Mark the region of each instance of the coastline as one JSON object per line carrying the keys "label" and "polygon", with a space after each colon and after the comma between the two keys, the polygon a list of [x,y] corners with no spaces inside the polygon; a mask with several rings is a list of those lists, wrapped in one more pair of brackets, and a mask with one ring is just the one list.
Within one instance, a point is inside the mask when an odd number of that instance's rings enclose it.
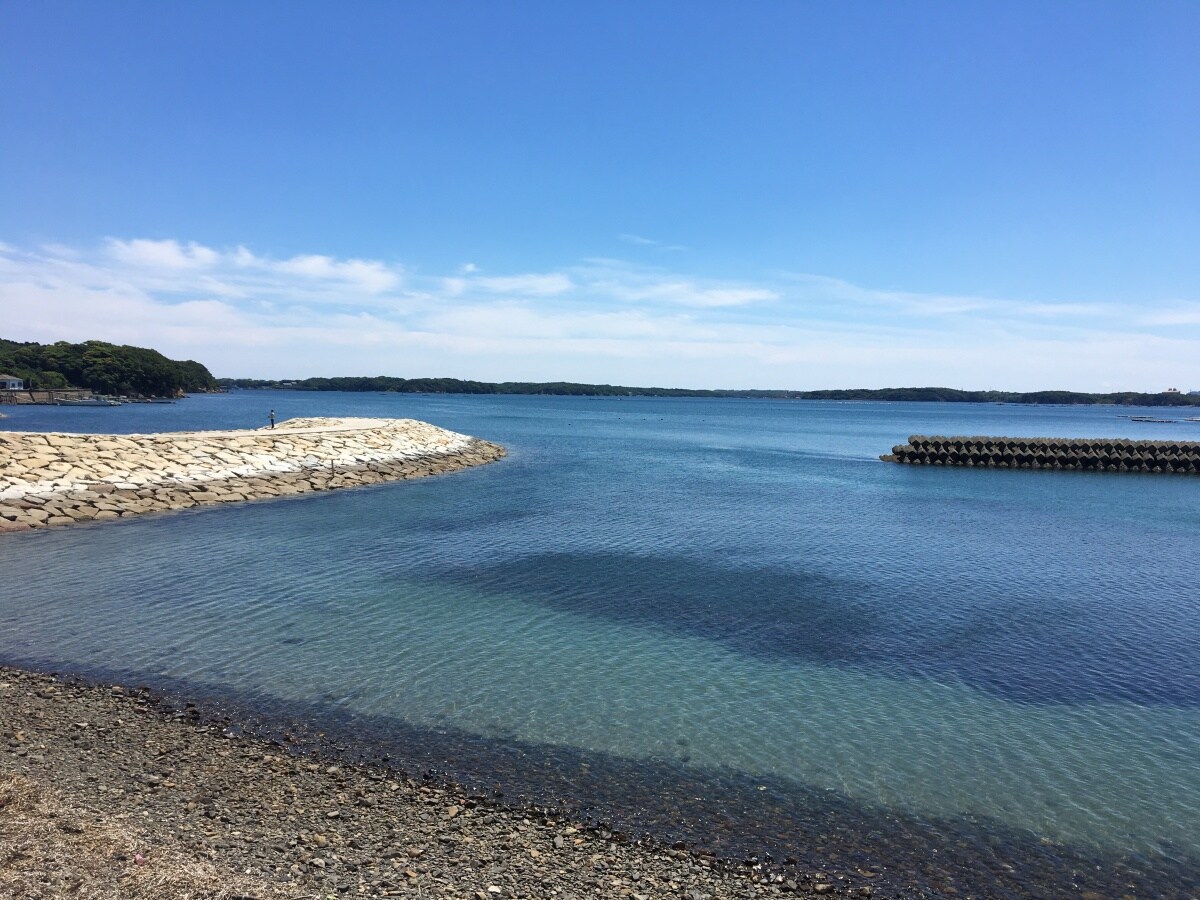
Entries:
{"label": "coastline", "polygon": [[[220,667],[155,662],[154,655],[207,646],[204,637],[174,617],[174,608],[203,618],[218,609],[234,611],[211,619],[224,633],[239,628],[238,610],[271,609],[271,623],[288,624],[288,601],[298,599],[332,613],[330,583],[344,582],[367,559],[372,578],[411,572],[435,587],[498,571],[505,578],[485,588],[481,609],[503,590],[608,583],[589,572],[573,581],[534,581],[535,565],[512,566],[514,550],[546,553],[558,546],[555,535],[575,512],[597,510],[563,488],[573,483],[593,484],[614,469],[568,465],[591,433],[541,458],[531,451],[490,473],[399,488],[354,493],[322,503],[254,506],[225,515],[214,512],[127,523],[126,528],[68,530],[0,541],[13,591],[7,608],[10,626],[3,662],[32,671],[74,673],[94,682],[149,686],[169,699],[198,701],[207,725],[229,722],[228,728],[266,733],[262,726],[309,723],[311,731],[300,731],[299,753],[317,747],[331,766],[349,758],[386,759],[407,773],[447,773],[478,795],[503,787],[505,800],[566,807],[571,821],[609,822],[631,834],[653,834],[670,846],[677,838],[735,861],[753,853],[785,861],[792,852],[800,862],[776,869],[790,876],[836,867],[858,886],[857,868],[882,873],[870,883],[878,897],[912,897],[963,896],[990,897],[1111,897],[1132,896],[1193,897],[1199,868],[1179,845],[1163,844],[1162,854],[1123,856],[1120,850],[1091,851],[1088,845],[1037,844],[1038,834],[1013,832],[985,808],[975,820],[904,820],[903,810],[847,802],[837,791],[791,791],[796,785],[754,778],[743,768],[727,771],[679,766],[680,750],[666,756],[666,766],[643,754],[615,760],[584,740],[540,744],[538,735],[492,727],[455,729],[453,717],[409,716],[409,705],[360,703],[353,689],[370,684],[362,672],[338,685],[316,682],[308,692],[259,691],[270,680],[220,677]],[[273,653],[275,663],[306,658],[323,631],[307,618],[303,628],[266,629],[225,657],[235,667],[246,653]],[[439,422],[446,415],[461,432],[504,435],[514,447],[536,447],[527,430],[495,421],[499,403],[484,415],[431,404],[412,408],[415,417]],[[548,498],[564,498],[565,514],[547,519],[497,515],[509,507],[463,501],[477,491],[489,500],[511,486],[520,503],[528,497],[523,485],[548,482]],[[423,644],[450,657],[481,643],[485,665],[502,644],[491,615],[460,629],[441,630]],[[751,741],[771,739],[771,721],[752,698],[738,711],[719,720]],[[836,722],[802,750],[818,761],[853,759],[854,748]],[[837,706],[844,721],[862,721],[871,756],[885,762],[887,735],[855,702]],[[665,679],[646,700],[667,715],[682,707],[687,695]],[[374,534],[393,506],[403,530],[371,543],[361,557],[353,551],[362,534]],[[611,529],[581,529],[597,547],[621,546],[627,521],[618,517]],[[133,409],[137,431],[160,431],[192,425],[161,426],[168,408]],[[586,676],[613,694],[622,667],[604,665],[605,655],[589,654],[598,663]],[[322,582],[310,585],[279,576],[308,558],[321,561]],[[533,664],[531,697],[546,697],[557,683],[548,670]],[[511,536],[473,558],[462,559],[463,549],[498,534]],[[1183,685],[1167,681],[1164,703],[1188,703]],[[209,548],[221,551],[209,585],[202,556]],[[396,690],[416,691],[409,671],[400,670],[393,679]],[[663,482],[648,481],[646,508],[660,501]],[[473,684],[488,683],[486,666],[454,696],[469,696]],[[264,584],[281,587],[268,604],[253,602]],[[876,427],[870,444],[891,443],[886,424]],[[1154,511],[1154,500],[1138,501],[1131,490],[1129,509]],[[361,639],[339,642],[342,655],[371,643]],[[205,590],[175,592],[171,583],[189,583],[207,583]],[[435,567],[421,568],[417,562],[440,545]],[[222,419],[197,417],[218,427],[237,421],[236,410]],[[1081,803],[1108,795],[1097,788],[1078,792]],[[913,756],[941,742],[918,740],[914,729]],[[1156,558],[1177,559],[1178,542],[1170,542]],[[798,430],[794,443],[807,449],[804,437],[824,424]],[[385,414],[381,401],[349,409]],[[555,643],[537,641],[542,655],[551,661]],[[657,599],[669,585],[660,578],[648,595]],[[381,595],[426,594],[398,589],[369,592]],[[125,554],[136,546],[137,564],[126,566]],[[351,602],[343,622],[354,620],[358,602]],[[904,728],[913,727],[911,708],[904,707]],[[220,661],[215,648],[203,651],[207,662]],[[259,543],[277,527],[279,542]],[[267,741],[263,753],[288,753]],[[359,601],[368,593],[349,590],[344,596]],[[42,429],[61,427],[52,420],[37,420]],[[622,430],[645,429],[637,418]],[[985,759],[990,742],[977,743]],[[574,408],[560,418],[580,417]],[[772,547],[762,533],[751,536]],[[888,480],[888,467],[874,466]],[[243,894],[266,896],[259,888]],[[314,741],[318,728],[328,735]]]}
{"label": "coastline", "polygon": [[297,418],[267,429],[122,435],[24,432],[0,432],[0,533],[115,519],[200,506],[268,499],[443,474],[494,461],[506,455],[502,446],[410,419],[345,418]]}
{"label": "coastline", "polygon": [[534,807],[510,807],[436,779],[417,779],[383,766],[358,764],[293,752],[276,740],[242,734],[232,723],[208,720],[192,704],[174,705],[142,688],[90,683],[0,665],[0,732],[5,740],[0,762],[0,846],[0,888],[18,896],[159,897],[297,898],[423,896],[478,898],[530,897],[735,898],[774,896],[872,896],[870,884],[850,886],[822,873],[780,872],[643,841]]}

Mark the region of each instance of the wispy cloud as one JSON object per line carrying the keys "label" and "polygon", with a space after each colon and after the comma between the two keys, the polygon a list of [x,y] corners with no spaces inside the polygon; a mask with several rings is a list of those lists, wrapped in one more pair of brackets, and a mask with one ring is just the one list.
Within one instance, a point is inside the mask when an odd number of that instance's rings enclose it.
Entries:
{"label": "wispy cloud", "polygon": [[661,241],[630,233],[622,233],[616,236],[620,241],[637,246],[647,248],[652,248],[661,251],[673,252],[684,251],[690,248],[683,245],[666,243]]}
{"label": "wispy cloud", "polygon": [[220,261],[221,256],[218,252],[194,242],[183,245],[174,239],[163,240],[135,239],[126,241],[110,238],[107,242],[108,250],[115,259],[133,266],[174,270],[211,268]]}
{"label": "wispy cloud", "polygon": [[996,306],[994,301],[975,296],[922,293],[863,287],[841,279],[819,275],[802,273],[785,275],[785,280],[792,286],[793,292],[797,297],[838,302],[852,306],[898,309],[916,315],[933,315],[938,316],[985,311]]}
{"label": "wispy cloud", "polygon": [[0,307],[6,311],[1,336],[22,340],[99,339],[157,347],[175,356],[200,359],[221,375],[292,377],[319,374],[449,375],[492,380],[570,380],[669,385],[794,388],[939,383],[965,387],[1108,389],[1200,385],[1200,302],[1175,301],[1153,308],[1072,300],[1052,302],[867,287],[825,275],[787,273],[754,279],[717,279],[614,259],[588,259],[543,272],[482,273],[469,263],[443,275],[417,274],[394,262],[310,253],[276,257],[239,246],[219,248],[177,239],[111,238],[89,248],[47,244],[28,249],[0,242]]}
{"label": "wispy cloud", "polygon": [[775,291],[761,288],[715,287],[701,287],[693,282],[677,281],[635,286],[618,284],[612,284],[608,286],[613,296],[629,301],[657,303],[661,302],[694,307],[718,307],[739,306],[759,302],[777,300],[780,296]]}
{"label": "wispy cloud", "polygon": [[402,272],[399,267],[388,266],[381,262],[358,259],[338,260],[326,255],[310,254],[277,259],[259,256],[240,246],[230,250],[218,250],[193,242],[183,244],[173,239],[159,240],[142,239],[124,240],[109,238],[106,242],[107,251],[113,259],[135,269],[172,273],[203,272],[218,280],[249,272],[274,273],[299,277],[309,283],[324,282],[372,294],[381,293],[398,286]]}
{"label": "wispy cloud", "polygon": [[633,304],[679,306],[702,308],[735,307],[778,300],[780,296],[777,291],[765,285],[731,281],[680,277],[677,273],[656,268],[636,266],[616,260],[593,259],[571,271],[593,297],[614,299]]}
{"label": "wispy cloud", "polygon": [[641,246],[657,246],[658,242],[638,235],[623,233],[618,235],[618,239],[625,242]]}
{"label": "wispy cloud", "polygon": [[1142,322],[1149,327],[1192,326],[1200,326],[1200,302],[1175,302],[1160,310],[1148,313],[1142,317]]}
{"label": "wispy cloud", "polygon": [[486,291],[501,294],[535,296],[543,297],[560,295],[570,290],[574,286],[569,277],[560,273],[529,274],[495,277],[480,277],[472,279],[468,286],[474,285]]}

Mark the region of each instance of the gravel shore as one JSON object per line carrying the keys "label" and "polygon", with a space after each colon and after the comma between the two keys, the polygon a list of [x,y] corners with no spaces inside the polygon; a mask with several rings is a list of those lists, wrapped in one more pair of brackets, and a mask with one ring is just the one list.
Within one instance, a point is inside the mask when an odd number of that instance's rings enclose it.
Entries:
{"label": "gravel shore", "polygon": [[295,755],[267,740],[239,735],[135,688],[87,684],[0,666],[0,896],[24,898],[227,898],[456,897],[489,900],[510,897],[686,898],[692,900],[785,896],[872,895],[869,885],[850,888],[821,873],[781,875],[747,861],[725,861],[640,841],[537,811],[503,808],[449,785],[419,782],[390,770]]}

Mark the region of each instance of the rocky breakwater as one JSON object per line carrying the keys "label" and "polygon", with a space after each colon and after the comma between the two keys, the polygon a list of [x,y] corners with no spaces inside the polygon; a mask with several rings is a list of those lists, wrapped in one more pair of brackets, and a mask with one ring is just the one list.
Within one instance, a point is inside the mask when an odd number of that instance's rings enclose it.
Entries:
{"label": "rocky breakwater", "polygon": [[410,419],[291,419],[272,429],[130,435],[0,432],[0,532],[116,519],[152,512],[294,495],[441,474],[498,460],[506,454],[501,446]]}
{"label": "rocky breakwater", "polygon": [[1065,470],[1123,473],[1200,474],[1200,442],[1156,442],[1119,439],[1081,439],[933,436],[913,435],[906,445],[893,446],[892,453],[879,457],[884,461],[916,465]]}

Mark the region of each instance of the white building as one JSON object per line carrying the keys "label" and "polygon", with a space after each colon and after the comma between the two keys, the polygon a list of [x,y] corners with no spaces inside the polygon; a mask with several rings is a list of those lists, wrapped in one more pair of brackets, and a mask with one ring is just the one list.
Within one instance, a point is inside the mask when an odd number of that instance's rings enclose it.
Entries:
{"label": "white building", "polygon": [[14,376],[4,374],[0,374],[0,390],[24,390],[24,385],[23,380],[19,379]]}

